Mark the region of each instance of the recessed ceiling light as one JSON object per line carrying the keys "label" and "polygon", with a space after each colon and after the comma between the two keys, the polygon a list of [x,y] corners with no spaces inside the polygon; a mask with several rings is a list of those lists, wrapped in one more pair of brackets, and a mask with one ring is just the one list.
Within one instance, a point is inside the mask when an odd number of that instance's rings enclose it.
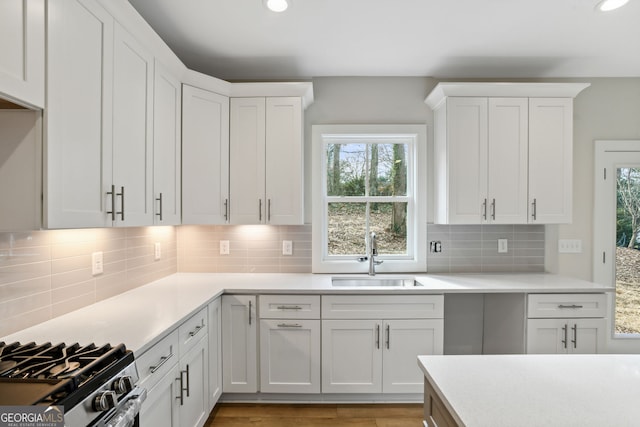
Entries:
{"label": "recessed ceiling light", "polygon": [[282,12],[286,10],[289,6],[289,1],[287,0],[264,0],[264,3],[268,9],[274,12]]}
{"label": "recessed ceiling light", "polygon": [[596,5],[596,9],[600,11],[605,12],[611,11],[619,8],[625,5],[629,0],[602,0]]}

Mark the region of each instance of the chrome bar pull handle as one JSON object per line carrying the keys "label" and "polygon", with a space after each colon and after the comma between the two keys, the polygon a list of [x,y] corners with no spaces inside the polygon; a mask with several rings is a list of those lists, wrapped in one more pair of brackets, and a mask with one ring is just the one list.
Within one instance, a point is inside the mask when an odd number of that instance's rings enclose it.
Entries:
{"label": "chrome bar pull handle", "polygon": [[538,199],[534,198],[532,204],[532,216],[533,220],[536,220],[537,218],[537,200]]}
{"label": "chrome bar pull handle", "polygon": [[259,222],[263,221],[262,220],[262,199],[259,199]]}
{"label": "chrome bar pull handle", "polygon": [[583,305],[571,304],[573,305],[565,305],[561,304],[557,306],[559,307],[557,308],[562,309],[578,309],[583,308]]}
{"label": "chrome bar pull handle", "polygon": [[267,222],[270,222],[271,220],[271,199],[267,199]]}
{"label": "chrome bar pull handle", "polygon": [[165,364],[168,360],[172,358],[173,356],[172,346],[170,346],[169,352],[169,356],[162,356],[159,361],[155,366],[150,366],[149,368],[151,373],[155,373],[157,370],[161,368],[163,364]]}
{"label": "chrome bar pull handle", "polygon": [[575,325],[572,327],[573,334],[573,338],[571,341],[573,344],[573,348],[576,349],[577,347],[577,324],[573,324]]}
{"label": "chrome bar pull handle", "polygon": [[183,384],[183,373],[186,371],[182,371],[181,369],[179,378],[177,378],[175,379],[180,381],[180,395],[175,398],[180,400],[180,406],[183,406],[184,404],[184,392],[185,390]]}
{"label": "chrome bar pull handle", "polygon": [[190,379],[189,366],[187,363],[186,368],[186,379],[187,377],[186,386],[186,392],[188,398],[190,394]]}
{"label": "chrome bar pull handle", "polygon": [[491,216],[492,220],[495,220],[496,212],[496,203],[495,199],[496,198],[492,199],[491,210]]}
{"label": "chrome bar pull handle", "polygon": [[121,211],[115,213],[121,216],[121,221],[125,221],[125,195],[124,186],[121,187],[121,191],[120,193],[116,193],[116,196],[120,196],[121,198]]}
{"label": "chrome bar pull handle", "polygon": [[111,210],[106,213],[111,216],[111,220],[114,221],[116,220],[116,207],[115,209],[116,198],[115,185],[111,184],[111,191],[107,192],[106,194],[111,196]]}
{"label": "chrome bar pull handle", "polygon": [[380,326],[378,323],[376,326],[376,348],[379,349],[380,347]]}
{"label": "chrome bar pull handle", "polygon": [[189,337],[193,337],[204,328],[204,323],[201,325],[196,326],[194,330],[190,332],[189,333]]}
{"label": "chrome bar pull handle", "polygon": [[228,209],[228,199],[225,199],[224,202],[224,217],[225,221],[227,221],[229,220]]}
{"label": "chrome bar pull handle", "polygon": [[561,341],[564,346],[565,350],[567,347],[567,330],[568,328],[566,324],[562,327],[564,339],[562,340]]}
{"label": "chrome bar pull handle", "polygon": [[164,220],[163,219],[163,194],[161,193],[159,193],[159,197],[155,200],[159,202],[159,212],[155,214],[158,216],[160,221]]}
{"label": "chrome bar pull handle", "polygon": [[482,216],[485,221],[487,218],[487,199],[485,198],[482,204],[482,209],[483,213]]}
{"label": "chrome bar pull handle", "polygon": [[277,306],[277,309],[280,310],[300,310],[303,308],[300,306],[292,306],[280,305],[282,306]]}
{"label": "chrome bar pull handle", "polygon": [[281,323],[276,325],[279,327],[282,328],[302,328],[302,325],[300,324],[293,324]]}
{"label": "chrome bar pull handle", "polygon": [[390,325],[387,324],[386,329],[386,348],[389,349],[390,349]]}
{"label": "chrome bar pull handle", "polygon": [[250,326],[252,323],[252,302],[250,299],[249,304],[249,316],[248,321]]}

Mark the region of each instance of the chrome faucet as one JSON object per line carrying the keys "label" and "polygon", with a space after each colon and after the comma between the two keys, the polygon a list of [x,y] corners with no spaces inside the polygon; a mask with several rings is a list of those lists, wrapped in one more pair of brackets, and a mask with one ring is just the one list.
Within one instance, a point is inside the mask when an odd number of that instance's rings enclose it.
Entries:
{"label": "chrome faucet", "polygon": [[366,256],[358,258],[359,262],[369,261],[369,269],[368,274],[373,277],[376,273],[375,270],[375,266],[383,263],[385,261],[379,261],[374,258],[378,255],[378,252],[375,232],[371,232],[370,237],[368,248],[369,248],[369,254]]}

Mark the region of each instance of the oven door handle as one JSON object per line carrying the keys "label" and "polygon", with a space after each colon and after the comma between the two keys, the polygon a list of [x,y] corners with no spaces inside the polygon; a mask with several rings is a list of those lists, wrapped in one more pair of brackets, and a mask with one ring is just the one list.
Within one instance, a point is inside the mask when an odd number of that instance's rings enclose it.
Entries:
{"label": "oven door handle", "polygon": [[136,425],[138,419],[142,404],[147,399],[147,390],[144,388],[135,387],[130,393],[130,397],[108,421],[104,425],[108,427],[128,427]]}

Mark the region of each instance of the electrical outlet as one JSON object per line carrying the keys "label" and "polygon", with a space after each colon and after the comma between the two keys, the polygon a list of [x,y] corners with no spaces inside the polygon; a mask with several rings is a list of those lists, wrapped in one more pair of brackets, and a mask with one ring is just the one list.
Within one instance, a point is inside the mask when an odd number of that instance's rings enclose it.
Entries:
{"label": "electrical outlet", "polygon": [[220,255],[229,255],[230,251],[230,245],[228,240],[221,240],[219,245],[219,249]]}
{"label": "electrical outlet", "polygon": [[559,239],[558,242],[558,253],[582,253],[582,243],[581,239]]}
{"label": "electrical outlet", "polygon": [[102,274],[104,270],[103,263],[103,252],[99,251],[101,252],[96,252],[92,253],[92,275],[97,275]]}
{"label": "electrical outlet", "polygon": [[160,242],[156,242],[155,244],[154,242],[154,260],[160,260],[161,258],[161,244]]}
{"label": "electrical outlet", "polygon": [[283,240],[282,253],[284,255],[292,255],[293,249],[292,241],[288,240]]}
{"label": "electrical outlet", "polygon": [[507,253],[508,251],[508,239],[498,239],[498,253]]}

